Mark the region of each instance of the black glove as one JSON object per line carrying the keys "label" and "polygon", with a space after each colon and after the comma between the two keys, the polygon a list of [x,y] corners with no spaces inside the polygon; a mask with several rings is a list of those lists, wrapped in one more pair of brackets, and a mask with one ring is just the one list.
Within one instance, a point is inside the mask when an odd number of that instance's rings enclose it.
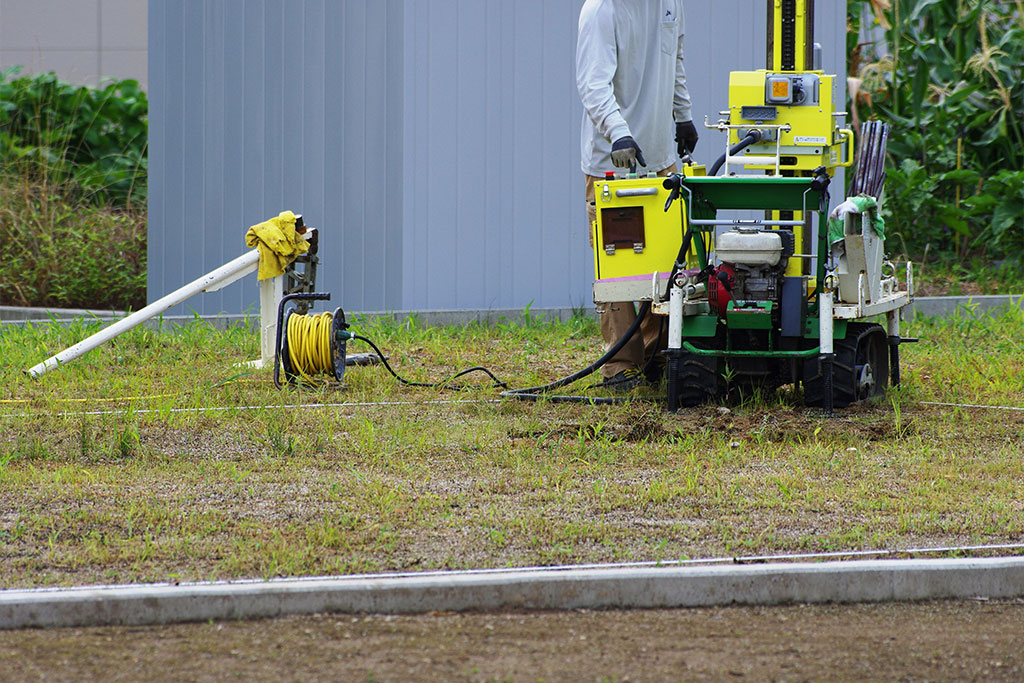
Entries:
{"label": "black glove", "polygon": [[675,125],[675,140],[679,157],[684,158],[694,151],[698,140],[698,134],[696,129],[692,121],[678,122]]}
{"label": "black glove", "polygon": [[625,136],[615,141],[612,146],[611,154],[613,165],[617,167],[634,167],[638,163],[642,166],[646,167],[646,162],[638,145],[631,136]]}

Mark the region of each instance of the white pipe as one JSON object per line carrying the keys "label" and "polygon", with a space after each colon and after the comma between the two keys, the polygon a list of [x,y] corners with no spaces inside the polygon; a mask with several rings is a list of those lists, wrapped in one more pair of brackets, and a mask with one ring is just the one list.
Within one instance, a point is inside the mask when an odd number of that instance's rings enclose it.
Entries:
{"label": "white pipe", "polygon": [[257,364],[259,368],[272,366],[275,355],[275,346],[277,339],[277,320],[278,308],[284,292],[284,275],[266,279],[260,282],[260,340],[261,356]]}
{"label": "white pipe", "polygon": [[669,314],[668,348],[673,349],[678,349],[682,348],[683,306],[684,294],[682,288],[673,284],[670,291]]}
{"label": "white pipe", "polygon": [[138,311],[116,322],[26,371],[31,377],[38,377],[53,368],[66,363],[116,337],[195,295],[207,290],[225,280],[234,279],[258,269],[259,251],[254,249],[184,286]]}
{"label": "white pipe", "polygon": [[830,354],[834,353],[833,325],[833,298],[831,292],[822,292],[819,299],[819,328],[820,354]]}
{"label": "white pipe", "polygon": [[900,318],[898,310],[893,310],[886,312],[887,326],[887,336],[894,337],[900,336]]}
{"label": "white pipe", "polygon": [[776,167],[779,157],[769,156],[737,155],[738,156],[729,156],[727,160],[730,165],[738,165],[747,166],[751,165],[768,166]]}

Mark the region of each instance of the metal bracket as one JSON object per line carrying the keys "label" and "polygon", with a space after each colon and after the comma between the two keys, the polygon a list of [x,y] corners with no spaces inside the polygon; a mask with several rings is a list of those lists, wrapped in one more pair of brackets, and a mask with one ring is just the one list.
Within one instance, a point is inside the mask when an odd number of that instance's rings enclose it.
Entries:
{"label": "metal bracket", "polygon": [[[299,256],[285,268],[283,294],[286,296],[296,294],[308,294],[316,291],[316,276],[319,263],[318,250],[318,241],[319,231],[315,229],[310,229],[308,238],[309,248],[307,252]],[[310,301],[301,299],[296,302],[295,307],[300,314],[305,315],[309,311]],[[297,222],[297,228],[302,219],[299,215]],[[299,265],[303,266],[302,270],[297,269]]]}

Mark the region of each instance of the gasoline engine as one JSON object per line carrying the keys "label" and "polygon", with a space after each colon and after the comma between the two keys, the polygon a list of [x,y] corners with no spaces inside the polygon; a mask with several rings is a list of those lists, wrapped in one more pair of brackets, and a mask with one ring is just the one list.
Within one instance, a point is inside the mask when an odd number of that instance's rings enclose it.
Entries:
{"label": "gasoline engine", "polygon": [[740,227],[721,234],[717,239],[716,253],[723,262],[712,270],[708,283],[708,299],[711,312],[723,316],[731,303],[738,307],[752,306],[765,307],[772,311],[772,322],[778,323],[777,315],[780,308],[787,261],[795,252],[795,238],[792,232]]}

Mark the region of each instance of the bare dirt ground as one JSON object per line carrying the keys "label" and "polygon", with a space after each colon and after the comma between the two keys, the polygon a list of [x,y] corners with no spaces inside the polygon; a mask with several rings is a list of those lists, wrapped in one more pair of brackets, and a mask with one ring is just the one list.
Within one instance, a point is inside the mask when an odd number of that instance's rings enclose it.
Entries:
{"label": "bare dirt ground", "polygon": [[503,681],[794,680],[1024,680],[1024,601],[976,601],[904,604],[837,605],[638,611],[604,611],[396,616],[323,615],[256,621],[175,625],[159,627],[99,628],[0,632],[0,678],[8,680],[212,680],[233,679],[384,681],[432,680]]}

